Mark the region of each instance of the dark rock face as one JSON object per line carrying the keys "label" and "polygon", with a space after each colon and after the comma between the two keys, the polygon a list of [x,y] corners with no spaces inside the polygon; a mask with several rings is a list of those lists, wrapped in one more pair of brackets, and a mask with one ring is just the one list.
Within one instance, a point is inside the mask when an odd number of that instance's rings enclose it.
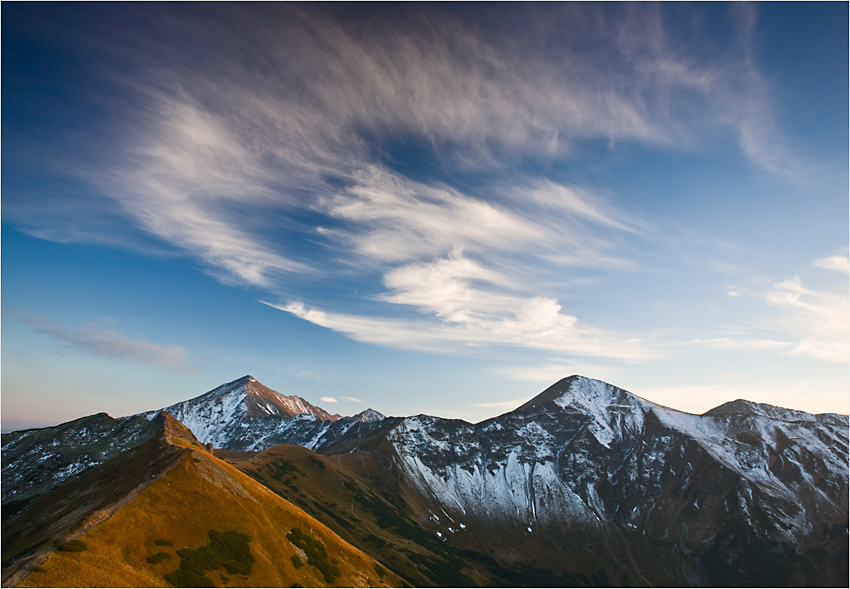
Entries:
{"label": "dark rock face", "polygon": [[[613,583],[628,577],[632,583],[658,585],[746,585],[845,584],[848,509],[847,416],[819,416],[740,401],[697,417],[657,406],[610,385],[576,376],[563,380],[511,413],[475,425],[423,416],[407,418],[387,433],[398,455],[400,467],[425,497],[433,497],[433,513],[445,512],[452,520],[470,526],[496,526],[516,534],[545,537],[545,541],[529,541],[531,555],[565,556],[576,562],[597,562]],[[578,532],[590,543],[589,548],[574,540]]]}

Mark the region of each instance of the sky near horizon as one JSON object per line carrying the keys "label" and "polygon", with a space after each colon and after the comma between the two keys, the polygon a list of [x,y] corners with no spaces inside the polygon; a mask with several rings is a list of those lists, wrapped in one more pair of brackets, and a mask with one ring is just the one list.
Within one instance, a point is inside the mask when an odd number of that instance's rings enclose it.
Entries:
{"label": "sky near horizon", "polygon": [[268,387],[348,416],[370,407],[389,415],[430,414],[475,422],[513,409],[560,378],[577,373],[609,382],[657,403],[697,414],[738,397],[807,411],[847,413],[850,384],[848,283],[848,3],[475,3],[469,4],[3,3],[2,12],[2,431],[55,424],[104,410],[114,417],[164,407],[250,373]]}

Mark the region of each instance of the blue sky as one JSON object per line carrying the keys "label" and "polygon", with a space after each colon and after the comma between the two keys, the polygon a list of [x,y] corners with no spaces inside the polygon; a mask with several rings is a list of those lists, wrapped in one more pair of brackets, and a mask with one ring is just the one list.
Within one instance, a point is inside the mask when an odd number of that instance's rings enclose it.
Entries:
{"label": "blue sky", "polygon": [[514,408],[561,377],[576,373],[610,382],[658,403],[697,413],[738,397],[815,412],[848,412],[848,7],[846,3],[556,4],[6,4],[2,6],[2,430],[49,425],[104,410],[115,417],[164,406],[250,373],[266,385],[346,415],[371,407],[391,416],[424,413],[477,421]]}

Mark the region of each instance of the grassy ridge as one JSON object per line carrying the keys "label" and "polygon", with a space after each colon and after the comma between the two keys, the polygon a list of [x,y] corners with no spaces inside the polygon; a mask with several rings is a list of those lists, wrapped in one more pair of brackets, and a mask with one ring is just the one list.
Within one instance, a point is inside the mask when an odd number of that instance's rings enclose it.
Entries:
{"label": "grassy ridge", "polygon": [[8,517],[4,506],[3,536],[2,540],[3,584],[16,583],[29,567],[43,559],[43,555],[55,550],[98,521],[106,518],[157,476],[181,460],[187,449],[169,444],[158,438],[154,438],[72,478],[56,489],[32,499],[18,515]]}
{"label": "grassy ridge", "polygon": [[296,527],[324,546],[326,562],[334,567],[333,584],[340,586],[386,586],[401,583],[396,576],[381,577],[374,568],[377,563],[300,510],[237,470],[199,449],[186,454],[179,464],[154,482],[137,497],[79,538],[89,547],[85,552],[56,552],[36,571],[25,578],[20,586],[173,586],[204,585],[227,587],[252,586],[324,586],[329,583],[326,572],[315,566],[296,567],[292,558],[299,550],[285,535]]}

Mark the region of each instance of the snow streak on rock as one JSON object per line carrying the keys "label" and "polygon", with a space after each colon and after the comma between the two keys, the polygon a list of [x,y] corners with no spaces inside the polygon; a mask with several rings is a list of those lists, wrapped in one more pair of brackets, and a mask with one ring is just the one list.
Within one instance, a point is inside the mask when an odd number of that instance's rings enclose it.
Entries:
{"label": "snow streak on rock", "polygon": [[238,450],[261,450],[276,444],[289,443],[302,445],[312,449],[320,446],[328,432],[334,432],[334,438],[341,436],[356,423],[378,423],[385,417],[376,411],[369,409],[353,417],[333,415],[297,396],[286,396],[266,387],[250,376],[246,376],[193,399],[181,402],[162,409],[141,414],[149,420],[161,411],[165,411],[188,427],[200,442],[219,448]]}
{"label": "snow streak on rock", "polygon": [[[627,533],[646,523],[647,514],[666,502],[673,505],[669,490],[694,496],[687,503],[697,513],[708,497],[698,478],[706,470],[731,477],[723,493],[732,493],[739,509],[752,520],[759,509],[778,522],[774,534],[795,543],[809,533],[819,510],[847,514],[848,416],[816,415],[741,401],[728,404],[702,415],[691,415],[654,404],[606,383],[576,376],[561,381],[512,412],[478,424],[421,416],[405,418],[388,435],[411,482],[456,518],[470,516],[530,522],[565,519],[591,526],[596,522],[615,522]],[[756,496],[770,498],[770,505],[764,506]]]}

